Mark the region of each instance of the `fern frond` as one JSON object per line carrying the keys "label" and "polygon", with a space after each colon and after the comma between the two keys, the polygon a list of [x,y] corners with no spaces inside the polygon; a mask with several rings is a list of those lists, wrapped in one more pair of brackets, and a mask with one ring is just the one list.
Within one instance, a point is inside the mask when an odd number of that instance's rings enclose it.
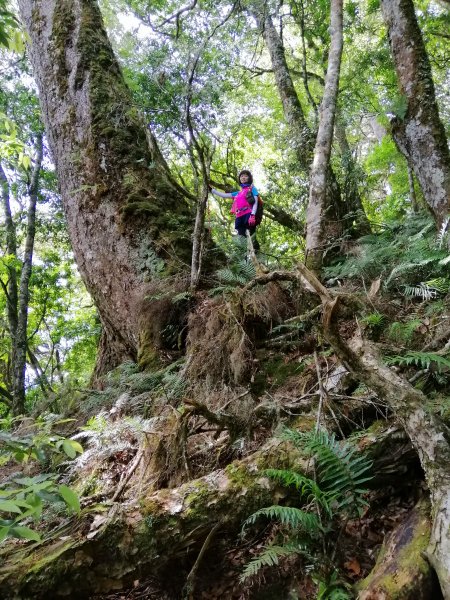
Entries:
{"label": "fern frond", "polygon": [[235,291],[235,286],[228,285],[224,285],[222,286],[218,286],[213,288],[208,291],[208,296],[213,297],[220,294],[224,294]]}
{"label": "fern frond", "polygon": [[437,244],[439,248],[443,246],[444,242],[444,241],[449,234],[450,222],[450,216],[448,216],[443,222],[439,231],[437,238]]}
{"label": "fern frond", "polygon": [[416,297],[420,297],[424,300],[429,300],[436,297],[438,292],[435,288],[431,287],[425,283],[421,283],[415,286],[405,285],[403,287],[405,297],[410,298]]}
{"label": "fern frond", "polygon": [[172,297],[171,300],[173,304],[186,300],[190,300],[192,297],[192,292],[190,291],[184,291]]}
{"label": "fern frond", "polygon": [[249,281],[253,279],[255,277],[256,273],[255,266],[252,264],[254,263],[242,261],[239,265],[240,269],[240,273]]}
{"label": "fern frond", "polygon": [[432,363],[435,364],[439,373],[444,367],[449,368],[450,366],[450,360],[439,354],[430,352],[410,351],[403,356],[398,355],[390,357],[386,359],[386,364],[397,364],[403,366],[409,366],[414,365],[419,367],[422,369],[429,369]]}
{"label": "fern frond", "polygon": [[243,582],[250,577],[255,575],[265,566],[273,566],[278,565],[280,557],[288,556],[299,551],[295,547],[290,545],[282,546],[273,545],[265,548],[261,554],[251,560],[245,567],[243,572],[240,577],[240,581]]}
{"label": "fern frond", "polygon": [[404,323],[400,322],[393,322],[390,326],[388,330],[387,334],[390,339],[395,340],[406,343],[410,341],[418,327],[422,324],[422,319],[412,319]]}
{"label": "fern frond", "polygon": [[409,271],[416,270],[433,262],[436,260],[434,257],[430,257],[417,262],[413,262],[404,264],[400,264],[395,267],[394,268],[386,280],[386,285],[388,285],[392,280]]}
{"label": "fern frond", "polygon": [[355,448],[348,444],[338,442],[333,435],[328,434],[325,430],[306,434],[300,434],[292,432],[285,432],[284,437],[288,436],[297,447],[302,447],[313,454],[315,458],[318,483],[320,488],[326,495],[327,501],[331,504],[330,498],[339,508],[359,511],[366,503],[363,497],[366,491],[362,485],[371,479],[369,473],[372,463],[362,456],[358,455]]}
{"label": "fern frond", "polygon": [[283,524],[292,529],[301,529],[311,537],[317,537],[323,530],[317,515],[294,507],[289,507],[275,505],[258,510],[247,518],[243,525],[243,529],[248,525],[255,523],[258,518],[262,516],[272,519],[277,519]]}
{"label": "fern frond", "polygon": [[298,490],[302,498],[308,503],[314,501],[331,517],[332,513],[330,503],[332,499],[330,495],[322,491],[315,481],[291,470],[268,469],[262,472],[269,477],[277,481],[284,486],[288,487],[293,486]]}

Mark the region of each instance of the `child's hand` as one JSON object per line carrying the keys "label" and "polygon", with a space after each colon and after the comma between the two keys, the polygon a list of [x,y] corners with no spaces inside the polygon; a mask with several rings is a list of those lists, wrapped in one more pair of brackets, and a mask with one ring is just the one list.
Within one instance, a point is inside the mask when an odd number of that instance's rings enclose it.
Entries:
{"label": "child's hand", "polygon": [[255,215],[251,214],[248,220],[248,226],[250,227],[254,227],[256,224],[256,219]]}

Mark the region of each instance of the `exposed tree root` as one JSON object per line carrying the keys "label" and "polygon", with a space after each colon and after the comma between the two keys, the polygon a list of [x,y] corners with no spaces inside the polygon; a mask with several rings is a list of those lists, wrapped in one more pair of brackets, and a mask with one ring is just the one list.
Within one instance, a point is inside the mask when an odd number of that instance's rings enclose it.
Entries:
{"label": "exposed tree root", "polygon": [[444,598],[450,600],[450,454],[449,435],[446,425],[426,409],[426,396],[394,372],[382,362],[375,345],[358,334],[350,341],[345,340],[338,328],[338,310],[352,299],[334,295],[322,285],[314,274],[304,265],[298,264],[299,273],[279,271],[257,277],[242,290],[245,291],[258,284],[263,284],[274,281],[299,279],[303,281],[319,295],[323,306],[323,327],[325,336],[346,368],[387,402],[402,424],[418,454],[431,495],[433,524],[430,542],[427,549],[427,555],[438,576]]}

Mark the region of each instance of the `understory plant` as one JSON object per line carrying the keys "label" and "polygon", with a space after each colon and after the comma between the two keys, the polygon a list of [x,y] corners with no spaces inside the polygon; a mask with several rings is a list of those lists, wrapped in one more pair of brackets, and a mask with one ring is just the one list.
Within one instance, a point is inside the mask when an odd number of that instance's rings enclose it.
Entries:
{"label": "understory plant", "polygon": [[247,564],[241,577],[242,581],[257,574],[262,567],[277,565],[281,556],[300,555],[306,560],[307,567],[318,586],[318,598],[325,600],[335,600],[349,598],[346,583],[340,578],[335,559],[343,531],[348,520],[362,515],[367,505],[365,483],[371,479],[370,471],[371,463],[363,456],[359,455],[356,448],[348,443],[337,441],[333,435],[321,430],[305,434],[287,429],[282,436],[311,457],[311,467],[315,477],[309,477],[292,469],[285,470],[271,469],[264,471],[265,475],[283,486],[296,489],[298,506],[285,506],[275,505],[258,510],[245,521],[243,529],[254,523],[262,517],[276,520],[279,526],[276,539]]}
{"label": "understory plant", "polygon": [[[60,483],[58,475],[54,473],[41,473],[31,476],[24,476],[20,473],[14,473],[0,485],[0,543],[8,537],[12,537],[35,541],[40,541],[40,534],[31,525],[39,520],[46,505],[59,504],[70,512],[78,513],[80,509],[78,496],[69,486]],[[4,426],[11,427],[12,423],[4,420],[0,423],[4,428],[0,431],[0,465],[15,464],[23,468],[26,464],[34,462],[42,468],[47,469],[58,464],[63,460],[72,459],[84,450],[78,442],[53,432],[52,427],[66,423],[68,419],[56,420],[54,415],[47,418],[41,418],[32,422],[20,432],[10,430]]]}
{"label": "understory plant", "polygon": [[357,245],[346,258],[324,269],[324,276],[332,280],[339,279],[355,279],[369,281],[381,278],[383,287],[389,290],[396,290],[406,297],[430,300],[446,294],[450,289],[450,280],[448,268],[450,257],[448,246],[448,234],[444,230],[436,232],[434,224],[429,217],[422,214],[409,217],[404,223],[386,223],[379,226],[382,231],[359,238]]}

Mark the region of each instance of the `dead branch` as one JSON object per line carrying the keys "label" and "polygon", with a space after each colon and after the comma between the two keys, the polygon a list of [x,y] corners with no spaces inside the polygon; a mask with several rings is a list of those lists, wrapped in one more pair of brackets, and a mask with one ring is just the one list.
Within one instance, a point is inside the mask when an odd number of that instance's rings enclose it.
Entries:
{"label": "dead branch", "polygon": [[217,522],[213,527],[206,538],[204,542],[197,558],[186,580],[183,597],[187,600],[194,600],[195,578],[199,567],[204,555],[210,544],[215,534],[221,525],[221,522]]}
{"label": "dead branch", "polygon": [[239,419],[234,415],[228,415],[222,412],[213,412],[203,403],[196,400],[189,399],[185,399],[184,402],[188,407],[189,413],[202,416],[210,423],[216,425],[221,429],[236,430],[239,426]]}

